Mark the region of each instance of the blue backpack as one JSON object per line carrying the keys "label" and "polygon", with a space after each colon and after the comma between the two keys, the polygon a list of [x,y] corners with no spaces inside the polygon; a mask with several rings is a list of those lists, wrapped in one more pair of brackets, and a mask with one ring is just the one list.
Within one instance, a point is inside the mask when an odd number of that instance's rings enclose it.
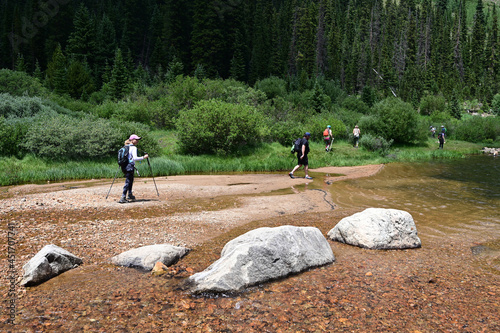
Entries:
{"label": "blue backpack", "polygon": [[127,145],[120,148],[120,150],[118,152],[118,165],[123,168],[124,167],[125,167],[130,163],[129,158],[129,146]]}

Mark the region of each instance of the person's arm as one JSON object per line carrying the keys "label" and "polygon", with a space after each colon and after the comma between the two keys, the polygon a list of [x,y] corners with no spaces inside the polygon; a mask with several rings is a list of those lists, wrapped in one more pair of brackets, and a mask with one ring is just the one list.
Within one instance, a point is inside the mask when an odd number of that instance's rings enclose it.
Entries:
{"label": "person's arm", "polygon": [[302,143],[302,154],[301,158],[304,157],[306,148],[304,143],[303,145]]}
{"label": "person's arm", "polygon": [[138,157],[137,154],[137,147],[135,146],[131,146],[130,148],[130,152],[132,155],[133,162],[134,161],[141,161],[146,157]]}

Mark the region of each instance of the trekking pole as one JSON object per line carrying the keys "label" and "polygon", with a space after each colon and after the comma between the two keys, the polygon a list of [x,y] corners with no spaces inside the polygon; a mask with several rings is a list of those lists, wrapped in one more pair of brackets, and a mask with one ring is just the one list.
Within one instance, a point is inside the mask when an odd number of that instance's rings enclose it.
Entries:
{"label": "trekking pole", "polygon": [[117,176],[119,171],[120,171],[120,169],[119,167],[116,173],[112,183],[106,197],[106,201],[108,197],[112,187]]}
{"label": "trekking pole", "polygon": [[[147,160],[150,170],[153,180],[155,187],[158,197],[159,197],[159,193],[157,187],[154,177],[151,165],[148,157]],[[143,154],[148,154],[146,153],[145,153]]]}

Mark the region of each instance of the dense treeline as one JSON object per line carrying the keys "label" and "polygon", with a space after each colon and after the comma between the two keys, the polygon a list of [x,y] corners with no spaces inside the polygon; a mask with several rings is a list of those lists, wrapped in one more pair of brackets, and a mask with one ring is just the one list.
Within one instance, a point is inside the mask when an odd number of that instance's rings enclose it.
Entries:
{"label": "dense treeline", "polygon": [[104,95],[119,98],[126,94],[130,81],[150,84],[181,74],[212,78],[230,78],[251,84],[273,75],[286,79],[291,89],[303,90],[308,79],[319,76],[339,82],[341,88],[350,95],[360,93],[365,89],[374,89],[383,96],[396,95],[416,107],[426,94],[442,94],[447,101],[473,99],[489,105],[499,89],[500,58],[497,8],[494,2],[478,0],[411,0],[405,1],[383,0],[249,0],[193,0],[99,0],[28,0],[12,1],[2,0],[0,4],[0,68],[23,70],[39,78],[51,89],[61,94],[68,93],[74,98],[100,98]]}

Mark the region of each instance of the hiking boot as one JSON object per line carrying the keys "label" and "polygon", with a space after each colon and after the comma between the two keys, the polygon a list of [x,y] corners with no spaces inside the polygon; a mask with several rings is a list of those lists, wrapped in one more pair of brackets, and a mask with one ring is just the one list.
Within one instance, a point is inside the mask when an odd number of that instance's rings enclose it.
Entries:
{"label": "hiking boot", "polygon": [[128,196],[128,200],[130,200],[135,201],[136,199],[136,198],[133,194],[129,194]]}
{"label": "hiking boot", "polygon": [[293,173],[290,172],[289,174],[290,178],[294,179],[295,177],[294,178]]}
{"label": "hiking boot", "polygon": [[313,178],[309,176],[305,176],[305,179],[313,179]]}
{"label": "hiking boot", "polygon": [[119,199],[118,203],[126,203],[129,201],[127,201],[125,196],[122,196],[120,200]]}

